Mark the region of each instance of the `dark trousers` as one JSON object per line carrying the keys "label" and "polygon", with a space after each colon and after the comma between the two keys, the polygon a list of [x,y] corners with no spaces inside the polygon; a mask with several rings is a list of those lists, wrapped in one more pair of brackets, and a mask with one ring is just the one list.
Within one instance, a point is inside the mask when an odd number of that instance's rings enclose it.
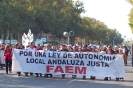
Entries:
{"label": "dark trousers", "polygon": [[28,76],[28,72],[24,72],[25,76]]}
{"label": "dark trousers", "polygon": [[62,77],[65,77],[65,74],[62,74]]}
{"label": "dark trousers", "polygon": [[36,73],[35,72],[36,76],[40,76],[38,75],[42,76],[42,74],[40,73]]}
{"label": "dark trousers", "polygon": [[50,75],[51,78],[52,76],[52,74],[45,74],[45,77],[48,77]]}
{"label": "dark trousers", "polygon": [[18,75],[22,74],[20,73],[22,72],[17,72]]}
{"label": "dark trousers", "polygon": [[[28,73],[29,72],[24,72],[25,76],[28,76]],[[33,73],[29,73],[32,77],[33,75]]]}
{"label": "dark trousers", "polygon": [[5,61],[6,63],[6,71],[8,74],[8,68],[10,72],[11,70],[12,61],[11,60],[7,60]]}

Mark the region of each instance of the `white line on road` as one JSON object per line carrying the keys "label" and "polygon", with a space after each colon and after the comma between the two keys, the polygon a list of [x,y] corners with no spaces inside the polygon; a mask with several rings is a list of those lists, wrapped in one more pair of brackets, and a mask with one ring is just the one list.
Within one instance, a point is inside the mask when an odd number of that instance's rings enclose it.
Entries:
{"label": "white line on road", "polygon": [[76,80],[77,79],[74,79],[70,81],[65,84],[69,84]]}

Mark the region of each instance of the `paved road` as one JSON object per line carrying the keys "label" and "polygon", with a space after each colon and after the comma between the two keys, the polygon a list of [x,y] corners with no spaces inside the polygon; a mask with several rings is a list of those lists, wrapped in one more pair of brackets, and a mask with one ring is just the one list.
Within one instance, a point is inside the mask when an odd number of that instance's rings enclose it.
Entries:
{"label": "paved road", "polygon": [[69,75],[65,78],[67,79],[61,79],[61,76],[57,75],[52,78],[35,77],[26,77],[22,74],[23,75],[19,77],[14,73],[7,75],[5,74],[5,70],[0,70],[0,88],[133,88],[133,67],[131,67],[131,59],[129,59],[128,62],[128,66],[125,67],[126,71],[126,74],[125,81],[121,82],[123,81],[116,82],[115,79],[113,79],[110,81],[104,81],[103,78],[99,77],[96,78],[96,80],[90,80],[88,76],[86,80],[82,80],[82,79],[83,78],[79,77],[76,79],[71,79],[71,76]]}

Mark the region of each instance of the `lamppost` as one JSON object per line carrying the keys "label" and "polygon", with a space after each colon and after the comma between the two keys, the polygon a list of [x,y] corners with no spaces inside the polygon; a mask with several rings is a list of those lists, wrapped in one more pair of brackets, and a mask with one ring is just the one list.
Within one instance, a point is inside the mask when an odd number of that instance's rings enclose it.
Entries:
{"label": "lamppost", "polygon": [[124,42],[125,40],[124,44],[126,44],[126,35],[124,35]]}
{"label": "lamppost", "polygon": [[67,36],[67,40],[69,46],[69,44],[70,36],[74,36],[74,32],[72,31],[68,32],[64,32],[63,34],[66,38]]}
{"label": "lamppost", "polygon": [[113,47],[114,45],[114,41],[116,38],[116,36],[113,40]]}

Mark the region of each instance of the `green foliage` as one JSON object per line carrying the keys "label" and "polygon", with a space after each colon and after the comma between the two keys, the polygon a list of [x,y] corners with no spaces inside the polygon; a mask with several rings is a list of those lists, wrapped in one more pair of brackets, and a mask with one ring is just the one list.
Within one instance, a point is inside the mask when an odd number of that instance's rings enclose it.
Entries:
{"label": "green foliage", "polygon": [[91,40],[98,42],[108,43],[112,43],[114,37],[117,37],[117,42],[119,45],[122,41],[120,34],[115,31],[117,30],[110,29],[102,22],[93,18],[87,17],[81,17],[81,13],[84,13],[85,11],[83,2],[70,0],[1,0],[0,5],[0,33],[5,33],[8,31],[14,35],[17,34],[23,35],[22,34],[29,29],[31,29],[34,34],[41,34],[41,32],[50,33],[60,38],[64,37],[63,36],[63,32],[66,31],[74,31],[75,35],[73,38],[74,41],[75,37],[85,38],[89,38]]}
{"label": "green foliage", "polygon": [[[130,11],[129,17],[130,15],[129,20],[129,25],[133,33],[133,7]],[[127,0],[130,4],[131,3],[132,6],[133,4],[133,0]]]}

